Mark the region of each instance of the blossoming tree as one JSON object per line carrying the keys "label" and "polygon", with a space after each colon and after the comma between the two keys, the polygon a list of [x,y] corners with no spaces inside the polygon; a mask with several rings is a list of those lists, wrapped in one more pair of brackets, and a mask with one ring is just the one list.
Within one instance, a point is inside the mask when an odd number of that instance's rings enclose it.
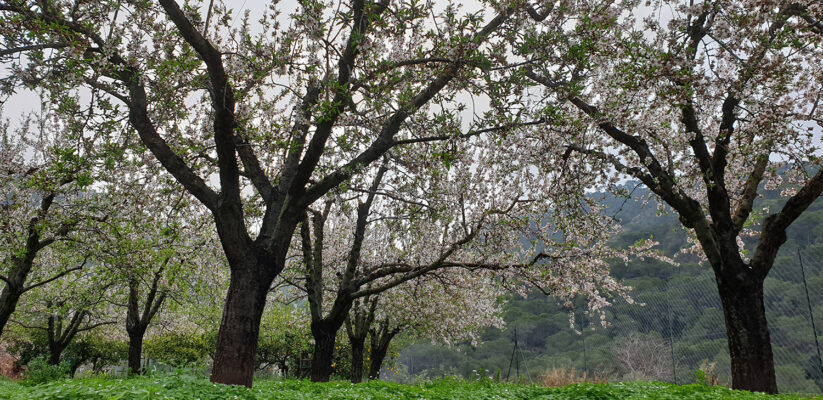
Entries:
{"label": "blossoming tree", "polygon": [[[2,196],[0,203],[0,233],[4,245],[0,249],[0,278],[4,283],[0,296],[0,335],[24,294],[82,268],[85,263],[83,253],[71,244],[76,231],[89,221],[100,216],[94,205],[94,198],[85,194],[92,179],[89,155],[80,144],[79,133],[53,120],[53,114],[45,113],[28,116],[15,128],[4,122],[2,126],[2,142],[0,146],[0,181]],[[50,268],[41,268],[41,257],[48,259],[61,259],[65,262],[52,264]]]}
{"label": "blossoming tree", "polygon": [[[280,16],[276,3],[255,22],[248,13],[236,19],[223,1],[180,3],[173,0],[149,2],[76,2],[3,0],[0,5],[4,49],[0,53],[14,74],[2,80],[5,91],[20,85],[43,87],[57,98],[80,87],[107,93],[105,108],[127,118],[129,126],[174,179],[211,211],[232,272],[211,380],[221,383],[251,385],[259,325],[270,283],[283,269],[292,234],[308,206],[352,177],[402,141],[426,134],[409,128],[412,118],[450,120],[453,95],[469,85],[452,85],[454,80],[465,82],[493,63],[488,56],[495,33],[521,4],[499,6],[496,14],[470,13],[460,16],[454,4],[434,11],[432,3],[391,4],[387,1],[301,1],[287,19]],[[441,114],[417,112],[433,101],[444,107]]]}
{"label": "blossoming tree", "polygon": [[[823,172],[819,165],[823,111],[819,105],[823,90],[823,4],[816,1],[746,0],[717,2],[703,1],[656,0],[652,1],[576,2],[538,24],[525,20],[519,31],[512,33],[523,81],[543,89],[532,93],[545,96],[524,106],[530,112],[545,116],[549,124],[540,134],[559,145],[570,158],[602,172],[600,184],[614,186],[627,176],[640,181],[677,214],[694,241],[697,250],[713,268],[725,316],[734,388],[773,393],[777,391],[771,344],[763,301],[763,283],[786,236],[786,230],[823,191]],[[756,210],[755,203],[761,191],[774,189],[781,178],[787,181],[784,206],[776,210]],[[777,173],[782,167],[788,170],[782,177]]]}
{"label": "blossoming tree", "polygon": [[109,169],[98,190],[106,199],[106,207],[112,213],[106,220],[96,225],[90,243],[95,262],[101,263],[101,273],[105,273],[121,290],[115,301],[126,309],[125,327],[128,337],[128,365],[132,374],[142,373],[141,365],[143,342],[148,329],[168,298],[175,298],[180,302],[189,302],[196,294],[197,284],[208,277],[202,270],[219,263],[209,258],[212,253],[203,247],[216,245],[207,215],[189,197],[187,193],[174,190],[171,178],[152,160],[126,159],[117,162],[117,167]]}
{"label": "blossoming tree", "polygon": [[411,335],[418,339],[428,339],[435,343],[452,344],[466,339],[477,343],[481,329],[491,327],[502,328],[502,299],[506,292],[495,280],[495,275],[489,271],[471,271],[459,269],[445,269],[436,271],[400,285],[385,292],[363,298],[354,305],[346,321],[346,329],[352,353],[352,365],[351,378],[354,383],[362,381],[366,338],[370,337],[368,356],[368,376],[369,380],[378,379],[392,339],[399,334]]}

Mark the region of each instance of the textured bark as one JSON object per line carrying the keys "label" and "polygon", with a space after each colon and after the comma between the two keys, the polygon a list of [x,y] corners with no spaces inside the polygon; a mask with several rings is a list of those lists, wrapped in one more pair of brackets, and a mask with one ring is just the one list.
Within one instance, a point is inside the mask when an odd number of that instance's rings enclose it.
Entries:
{"label": "textured bark", "polygon": [[760,281],[755,287],[734,288],[721,288],[721,297],[727,330],[729,351],[731,356],[732,388],[769,393],[777,393],[777,388],[773,355],[763,301],[763,285]]}
{"label": "textured bark", "polygon": [[22,294],[22,290],[19,288],[21,285],[7,283],[0,294],[0,336],[2,336],[3,330],[9,319],[15,310],[20,298]]}
{"label": "textured bark", "polygon": [[375,380],[379,379],[380,371],[385,360],[391,341],[400,331],[400,326],[389,330],[389,322],[384,320],[380,324],[378,329],[371,329],[371,351],[370,355],[371,359],[369,371],[369,380]]}
{"label": "textured bark", "polygon": [[261,317],[265,306],[265,299],[273,277],[269,280],[265,274],[255,273],[255,269],[249,268],[245,270],[233,267],[225,305],[218,335],[211,381],[216,383],[240,385],[251,387],[255,368],[255,357]]}
{"label": "textured bark", "polygon": [[351,349],[351,383],[360,383],[363,379],[363,373],[365,342],[375,318],[375,313],[378,303],[378,297],[368,298],[355,300],[355,306],[346,319],[345,324]]}
{"label": "textured bark", "polygon": [[143,369],[141,364],[142,356],[142,352],[145,330],[137,332],[129,332],[128,353],[128,362],[129,372],[132,374],[143,374]]}
{"label": "textured bark", "polygon": [[49,349],[49,358],[48,363],[51,365],[59,365],[61,356],[65,348],[59,345],[51,346],[50,344]]}
{"label": "textured bark", "polygon": [[363,374],[364,355],[365,347],[365,338],[354,338],[350,337],[349,341],[351,348],[351,383],[358,383],[362,382]]}
{"label": "textured bark", "polygon": [[321,323],[319,324],[312,324],[312,332],[315,342],[313,356],[311,366],[311,382],[329,382],[333,370],[332,363],[337,332],[341,325],[334,327],[327,323]]}

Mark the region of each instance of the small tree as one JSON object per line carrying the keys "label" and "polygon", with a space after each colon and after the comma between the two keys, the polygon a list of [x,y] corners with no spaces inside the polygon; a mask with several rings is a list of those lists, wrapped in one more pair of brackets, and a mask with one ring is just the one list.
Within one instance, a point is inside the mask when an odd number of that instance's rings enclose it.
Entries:
{"label": "small tree", "polygon": [[641,334],[633,333],[626,337],[617,341],[611,351],[613,359],[624,380],[642,380],[671,381],[673,377],[672,373],[673,369],[671,355],[665,342],[658,336],[650,334]]}
{"label": "small tree", "polygon": [[191,282],[205,279],[198,276],[202,265],[213,261],[207,257],[211,252],[203,251],[203,247],[214,245],[208,219],[202,211],[193,206],[186,193],[176,192],[168,186],[170,180],[153,165],[139,165],[126,158],[108,173],[105,187],[101,188],[113,215],[95,229],[95,252],[110,278],[123,288],[124,307],[126,311],[125,326],[129,341],[128,363],[131,373],[141,374],[142,345],[147,331],[168,297],[173,296],[184,302],[193,296]]}
{"label": "small tree", "polygon": [[490,327],[502,328],[503,322],[501,318],[504,292],[497,282],[495,276],[488,271],[438,270],[382,293],[373,295],[365,299],[361,306],[353,309],[347,322],[347,331],[352,350],[352,382],[359,382],[362,378],[362,365],[366,336],[370,336],[368,358],[368,379],[378,379],[393,338],[402,333],[418,339],[428,339],[436,343],[450,344],[464,340],[471,340],[472,344],[477,344],[481,330]]}
{"label": "small tree", "polygon": [[44,333],[49,365],[57,365],[61,362],[63,353],[72,343],[78,334],[106,325],[115,324],[106,309],[109,305],[105,301],[111,294],[112,283],[99,280],[100,274],[88,269],[84,273],[62,277],[54,282],[49,290],[39,289],[26,298],[14,322],[25,329],[39,331]]}

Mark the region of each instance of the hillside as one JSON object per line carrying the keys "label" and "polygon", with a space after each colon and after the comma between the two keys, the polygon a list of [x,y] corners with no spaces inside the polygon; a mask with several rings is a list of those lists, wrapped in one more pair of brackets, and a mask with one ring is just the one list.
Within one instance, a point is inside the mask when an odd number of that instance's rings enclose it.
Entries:
{"label": "hillside", "polygon": [[[676,257],[681,265],[673,266],[652,260],[614,263],[611,271],[614,276],[633,287],[634,305],[619,299],[607,313],[608,327],[604,328],[594,318],[590,321],[579,306],[577,310],[567,310],[541,295],[509,299],[505,316],[507,327],[503,330],[489,329],[484,332],[482,345],[475,347],[465,344],[450,348],[423,343],[412,343],[402,349],[397,359],[401,372],[396,378],[402,380],[423,376],[433,377],[451,374],[469,376],[476,371],[487,371],[491,374],[515,375],[519,360],[521,377],[534,379],[545,370],[555,368],[573,368],[582,373],[614,379],[638,379],[649,378],[682,384],[693,382],[700,367],[717,376],[721,384],[729,381],[729,359],[726,347],[723,317],[711,269],[706,265],[698,265],[696,257],[678,253],[686,244],[686,237],[674,215],[657,216],[657,205],[652,199],[644,206],[645,187],[634,190],[635,199],[627,200],[601,195],[601,199],[623,224],[624,233],[612,240],[614,246],[626,246],[642,238],[654,237],[662,253]],[[783,392],[820,393],[823,389],[823,368],[817,355],[817,345],[812,331],[809,304],[815,314],[819,341],[823,319],[823,200],[819,200],[790,228],[788,242],[784,245],[765,285],[766,304],[776,363],[779,388]],[[776,208],[781,204],[776,192],[768,193],[756,206]],[[801,261],[805,271],[809,298],[808,302],[801,271]],[[569,312],[575,312],[575,330],[570,329]],[[513,358],[515,332],[518,340],[518,358]]]}

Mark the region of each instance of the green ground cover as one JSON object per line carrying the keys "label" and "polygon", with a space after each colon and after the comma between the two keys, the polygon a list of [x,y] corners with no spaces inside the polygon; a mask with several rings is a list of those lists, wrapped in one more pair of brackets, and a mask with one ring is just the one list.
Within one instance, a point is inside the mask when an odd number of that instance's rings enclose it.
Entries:
{"label": "green ground cover", "polygon": [[126,379],[100,378],[67,379],[35,385],[0,380],[0,398],[12,400],[19,399],[80,399],[84,400],[107,399],[303,399],[444,399],[537,399],[550,400],[571,399],[617,400],[628,399],[741,399],[767,399],[784,400],[809,398],[792,395],[769,396],[764,394],[734,391],[725,388],[700,385],[677,386],[668,384],[646,382],[603,384],[585,384],[556,388],[494,383],[490,381],[470,382],[451,380],[441,380],[431,383],[412,385],[378,382],[353,385],[347,382],[335,382],[320,384],[301,381],[259,380],[252,389],[211,384],[206,379],[189,375],[165,374]]}

